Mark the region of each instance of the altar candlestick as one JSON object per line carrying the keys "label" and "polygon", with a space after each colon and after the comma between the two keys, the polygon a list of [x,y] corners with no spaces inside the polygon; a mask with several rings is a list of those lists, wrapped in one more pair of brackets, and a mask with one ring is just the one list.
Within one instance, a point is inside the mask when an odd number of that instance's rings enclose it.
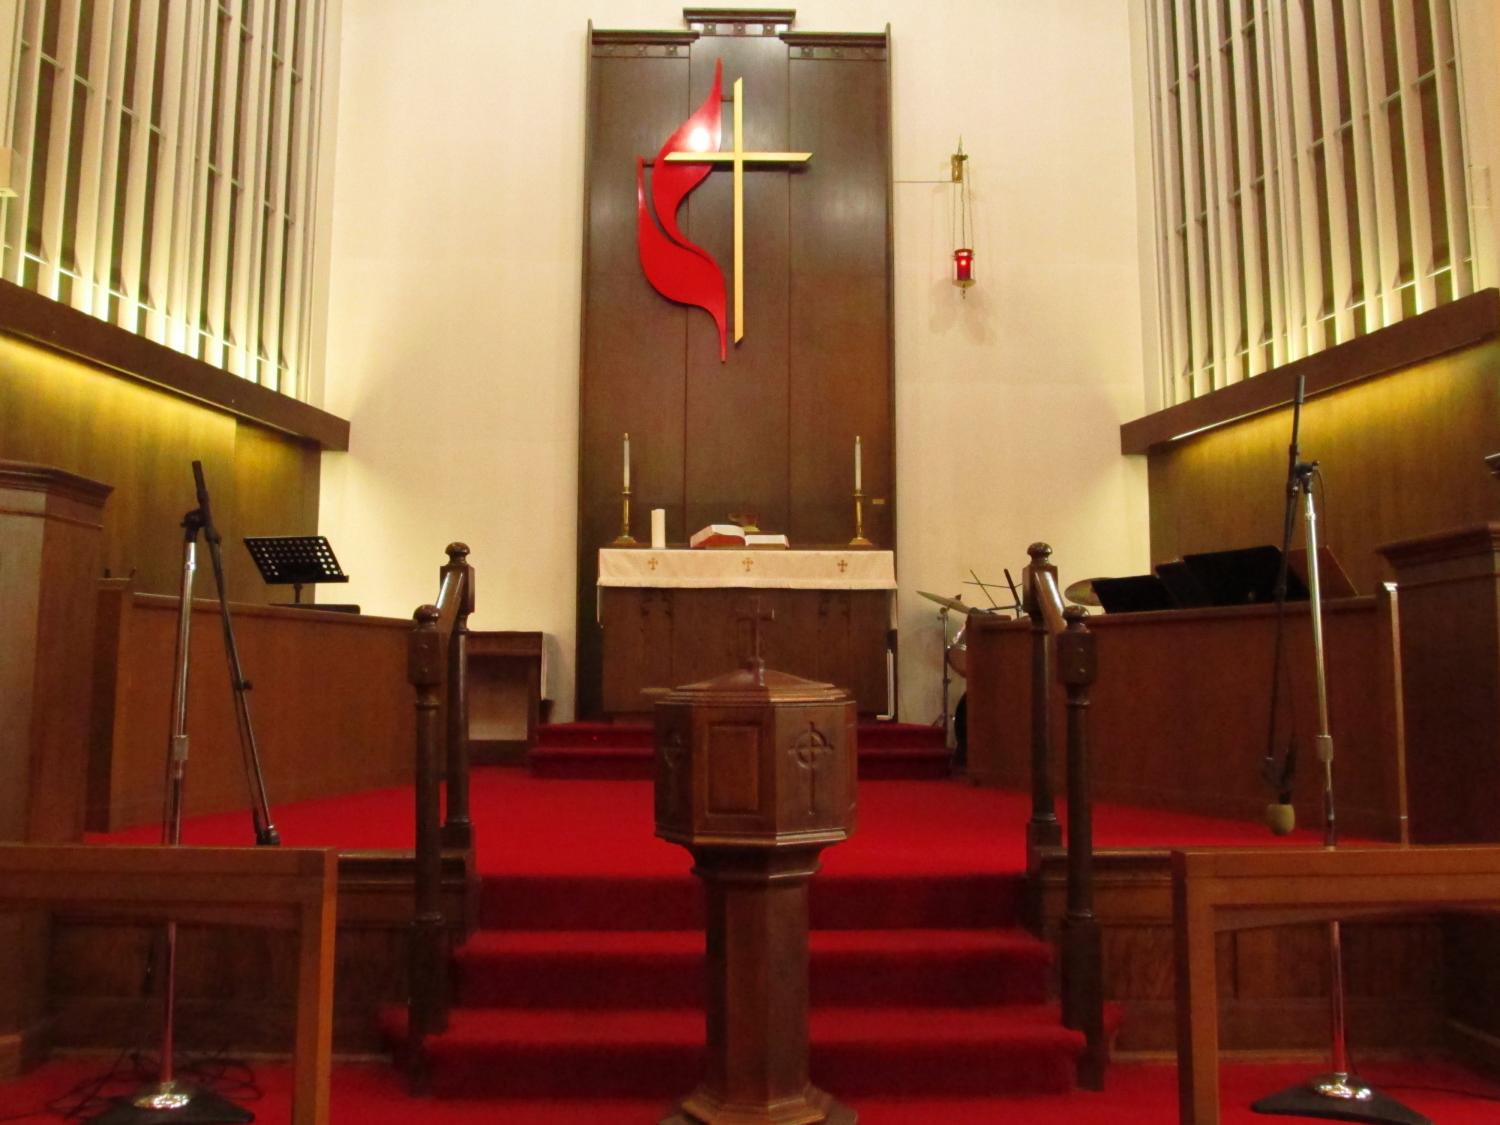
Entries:
{"label": "altar candlestick", "polygon": [[854,446],[854,486],[857,491],[862,489],[862,456],[861,437],[856,435]]}
{"label": "altar candlestick", "polygon": [[623,443],[623,487],[628,490],[630,486],[630,440],[628,432],[624,434]]}

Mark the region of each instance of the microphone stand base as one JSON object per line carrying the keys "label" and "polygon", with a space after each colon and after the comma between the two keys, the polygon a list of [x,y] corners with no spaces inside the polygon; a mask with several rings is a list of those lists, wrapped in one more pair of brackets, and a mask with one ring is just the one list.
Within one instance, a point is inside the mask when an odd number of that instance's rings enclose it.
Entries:
{"label": "microphone stand base", "polygon": [[1255,1113],[1375,1123],[1380,1125],[1434,1125],[1430,1119],[1398,1102],[1363,1082],[1354,1074],[1324,1074],[1254,1102],[1251,1107]]}
{"label": "microphone stand base", "polygon": [[154,1084],[126,1097],[115,1099],[115,1104],[103,1113],[88,1120],[90,1125],[233,1125],[255,1121],[253,1113],[215,1094],[176,1082]]}

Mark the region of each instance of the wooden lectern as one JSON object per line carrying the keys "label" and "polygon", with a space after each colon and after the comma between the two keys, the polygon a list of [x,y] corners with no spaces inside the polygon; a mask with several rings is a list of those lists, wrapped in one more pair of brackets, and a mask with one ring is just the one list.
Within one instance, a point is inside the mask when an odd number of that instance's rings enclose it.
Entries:
{"label": "wooden lectern", "polygon": [[[102,509],[111,488],[51,467],[0,460],[0,706],[6,737],[0,744],[0,843],[65,843],[82,839],[87,788],[91,669],[97,582],[102,551]],[[9,1076],[44,1049],[47,930],[44,915],[28,912],[0,914],[0,959],[12,969],[0,983],[0,1079]]]}
{"label": "wooden lectern", "polygon": [[102,510],[111,487],[57,469],[18,462],[0,461],[0,620],[5,623],[0,639],[0,709],[8,729],[7,749],[0,756],[0,840],[57,843],[82,840],[87,779],[87,749],[94,620],[102,544]]}
{"label": "wooden lectern", "polygon": [[707,1057],[705,1078],[662,1125],[853,1125],[856,1113],[810,1083],[808,1069],[808,887],[823,848],[848,838],[855,821],[856,707],[849,694],[828,685],[765,669],[758,655],[737,672],[669,692],[656,706],[656,835],[690,849],[707,894]]}

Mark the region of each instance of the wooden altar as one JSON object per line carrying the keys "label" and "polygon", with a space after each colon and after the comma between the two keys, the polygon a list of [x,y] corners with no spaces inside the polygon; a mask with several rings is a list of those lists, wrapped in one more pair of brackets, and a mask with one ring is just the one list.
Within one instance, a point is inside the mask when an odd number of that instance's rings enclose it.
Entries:
{"label": "wooden altar", "polygon": [[603,698],[605,711],[616,717],[648,713],[655,694],[675,686],[706,679],[734,668],[742,658],[744,624],[736,619],[754,596],[777,617],[775,625],[763,631],[766,662],[798,676],[834,684],[851,693],[861,714],[891,714],[894,695],[894,553],[865,550],[729,550],[600,550],[597,616],[603,633]]}

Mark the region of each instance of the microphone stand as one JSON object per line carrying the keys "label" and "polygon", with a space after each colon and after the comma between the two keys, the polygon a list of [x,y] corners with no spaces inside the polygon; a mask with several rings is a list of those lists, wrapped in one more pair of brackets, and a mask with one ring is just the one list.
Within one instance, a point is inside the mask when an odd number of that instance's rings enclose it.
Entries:
{"label": "microphone stand", "polygon": [[[216,580],[242,749],[252,790],[252,820],[258,845],[276,845],[280,841],[269,815],[266,790],[253,735],[245,693],[251,686],[243,677],[229,615],[223,576],[219,534],[213,523],[201,462],[192,463],[199,506],[183,516],[183,560],[178,613],[162,833],[162,845],[173,847],[181,844],[185,776],[189,750],[187,719],[193,582],[197,565],[197,538],[201,531],[208,543]],[[92,1125],[230,1125],[254,1121],[254,1114],[215,1094],[180,1082],[175,1076],[174,1065],[177,926],[174,920],[166,921],[162,975],[163,1029],[158,1079],[91,1120]]]}
{"label": "microphone stand", "polygon": [[[1341,923],[1335,920],[1328,924],[1330,983],[1330,1071],[1253,1103],[1251,1109],[1259,1113],[1402,1125],[1434,1125],[1430,1120],[1372,1087],[1355,1075],[1348,1057],[1345,1012],[1345,989],[1342,965]],[[1334,747],[1329,725],[1316,514],[1312,483],[1319,472],[1319,463],[1302,461],[1298,449],[1297,430],[1304,393],[1303,378],[1299,376],[1290,453],[1286,526],[1288,546],[1297,500],[1301,497],[1304,522],[1318,720],[1317,757],[1322,766],[1325,848],[1332,850],[1338,846],[1333,774]],[[1278,601],[1285,602],[1286,564],[1284,551],[1278,583]],[[1290,766],[1286,766],[1283,784],[1290,785]],[[1274,746],[1268,753],[1268,764],[1274,765]],[[1280,646],[1278,637],[1276,666],[1279,675]]]}

